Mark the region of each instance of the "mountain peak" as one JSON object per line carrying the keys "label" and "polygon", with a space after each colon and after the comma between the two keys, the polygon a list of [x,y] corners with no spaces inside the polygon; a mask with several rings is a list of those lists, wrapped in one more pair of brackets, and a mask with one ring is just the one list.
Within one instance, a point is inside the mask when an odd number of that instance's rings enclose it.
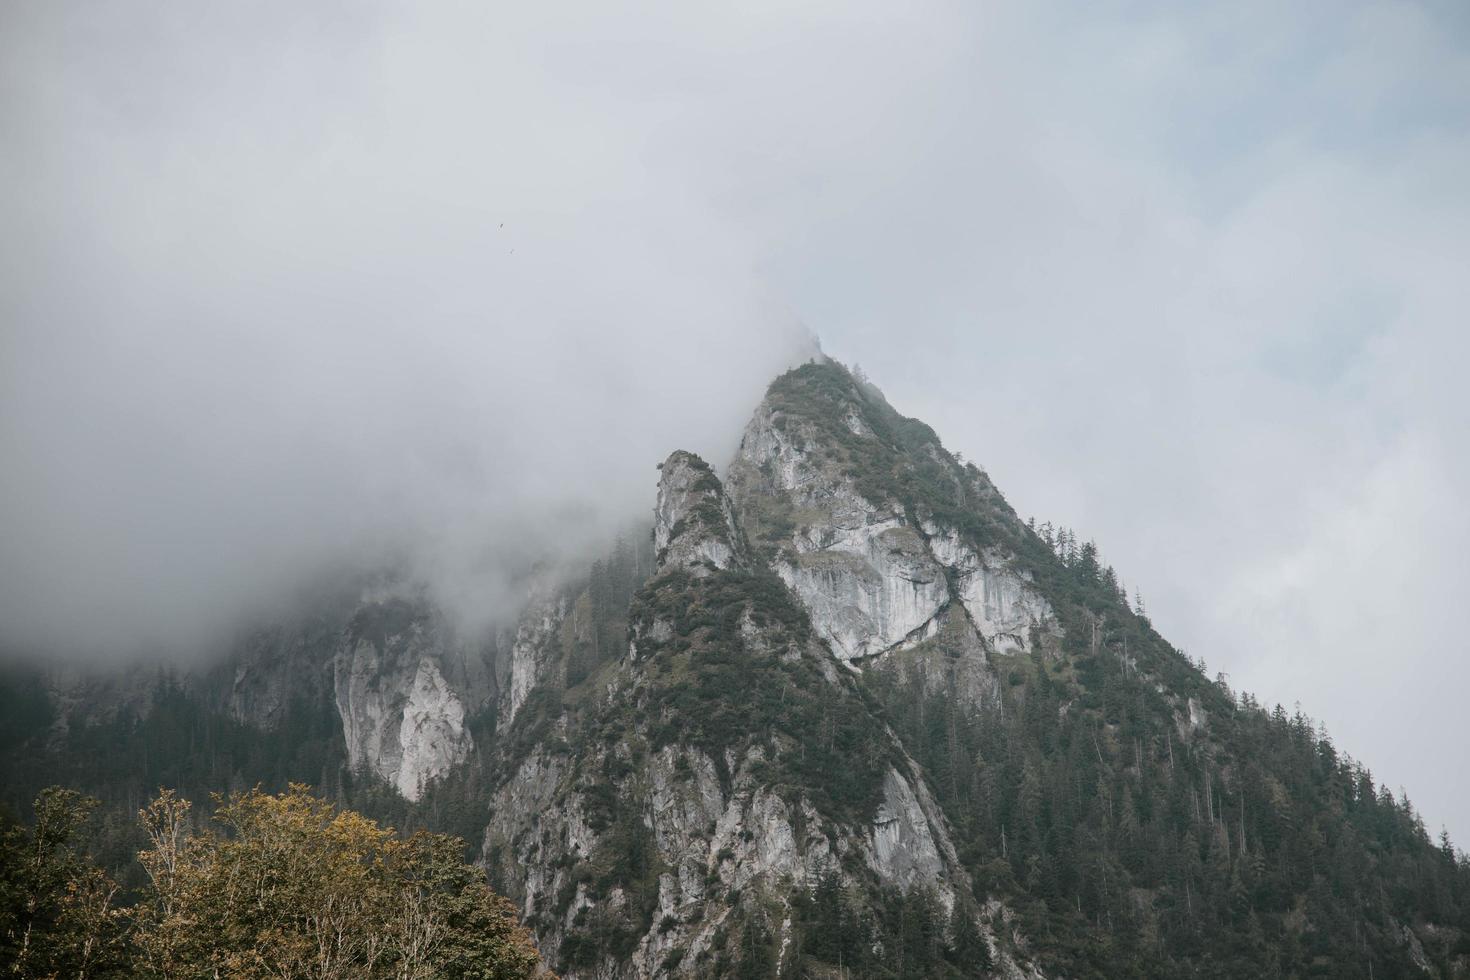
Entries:
{"label": "mountain peak", "polygon": [[1059,631],[1051,607],[1014,559],[1025,531],[982,473],[947,454],[929,426],[898,414],[874,386],[836,362],[806,363],[776,379],[751,419],[728,475],[729,497],[753,552],[773,569],[811,611],[814,625],[840,659],[850,664],[940,638],[983,669],[984,652],[1028,651]]}

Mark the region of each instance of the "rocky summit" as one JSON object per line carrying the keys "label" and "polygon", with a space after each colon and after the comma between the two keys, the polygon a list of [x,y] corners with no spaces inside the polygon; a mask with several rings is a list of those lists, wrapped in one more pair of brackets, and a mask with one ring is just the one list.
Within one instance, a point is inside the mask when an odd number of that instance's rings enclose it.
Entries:
{"label": "rocky summit", "polygon": [[[397,825],[457,832],[535,934],[547,963],[565,978],[740,977],[1453,977],[1470,975],[1470,869],[1448,840],[1432,841],[1407,798],[1393,796],[1309,720],[1228,689],[1157,634],[1093,545],[1066,529],[1022,520],[982,470],[951,455],[925,424],[899,415],[863,377],[820,356],[777,378],[751,416],[735,456],[719,469],[683,450],[662,461],[651,523],[584,567],[527,570],[522,609],[496,628],[471,635],[420,591],[383,575],[243,637],[225,660],[205,668],[62,675],[12,666],[0,686],[7,799],[15,808],[41,785],[61,781],[98,794],[109,812],[125,814],[161,784],[203,801],[209,792],[300,781]],[[104,857],[137,848],[122,818],[98,844]]]}

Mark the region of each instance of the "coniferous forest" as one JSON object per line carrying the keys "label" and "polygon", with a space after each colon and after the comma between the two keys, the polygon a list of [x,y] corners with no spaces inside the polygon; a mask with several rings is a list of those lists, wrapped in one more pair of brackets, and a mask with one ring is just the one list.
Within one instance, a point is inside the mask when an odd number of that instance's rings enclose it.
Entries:
{"label": "coniferous forest", "polygon": [[[1010,897],[1024,931],[1064,975],[1111,977],[1402,977],[1464,975],[1470,948],[1470,863],[1443,831],[1432,836],[1406,796],[1396,796],[1304,713],[1262,706],[1248,693],[1237,693],[1159,638],[1140,609],[1131,608],[1111,568],[1100,566],[1096,547],[1043,527],[1037,537],[1055,550],[1054,573],[1075,602],[1065,658],[1018,657],[1002,663],[997,710],[975,715],[917,685],[877,680],[895,723],[931,773],[980,890]],[[1163,703],[1156,680],[1163,677],[1170,689],[1192,692],[1190,716],[1181,719]]]}

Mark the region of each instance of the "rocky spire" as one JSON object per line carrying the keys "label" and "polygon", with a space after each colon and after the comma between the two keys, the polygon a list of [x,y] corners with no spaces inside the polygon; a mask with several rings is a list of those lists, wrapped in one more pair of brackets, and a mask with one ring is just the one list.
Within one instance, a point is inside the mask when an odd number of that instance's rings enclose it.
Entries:
{"label": "rocky spire", "polygon": [[738,537],[732,513],[721,483],[708,464],[696,455],[685,451],[674,451],[662,465],[655,513],[655,549],[660,571],[683,568],[698,576],[739,563]]}

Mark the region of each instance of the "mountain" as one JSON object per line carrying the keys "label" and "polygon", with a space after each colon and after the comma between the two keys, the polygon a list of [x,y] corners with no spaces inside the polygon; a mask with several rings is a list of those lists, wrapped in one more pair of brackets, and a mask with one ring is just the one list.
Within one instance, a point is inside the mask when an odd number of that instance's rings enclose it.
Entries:
{"label": "mountain", "polygon": [[1470,864],[1303,715],[1268,709],[1208,678],[1130,605],[1094,546],[1021,520],[983,471],[950,455],[927,425],[899,415],[868,381],[820,357],[772,383],[722,475],[696,455],[676,450],[661,464],[651,532],[632,534],[588,568],[529,571],[519,617],[482,635],[467,635],[423,594],[390,579],[356,584],[244,639],[215,667],[62,675],[12,665],[0,686],[6,801],[15,808],[50,781],[87,789],[108,803],[97,846],[119,864],[139,842],[128,815],[160,784],[191,794],[299,780],[402,827],[428,826],[466,836],[496,887],[516,902],[550,963],[565,977],[1444,977],[1470,976]]}

